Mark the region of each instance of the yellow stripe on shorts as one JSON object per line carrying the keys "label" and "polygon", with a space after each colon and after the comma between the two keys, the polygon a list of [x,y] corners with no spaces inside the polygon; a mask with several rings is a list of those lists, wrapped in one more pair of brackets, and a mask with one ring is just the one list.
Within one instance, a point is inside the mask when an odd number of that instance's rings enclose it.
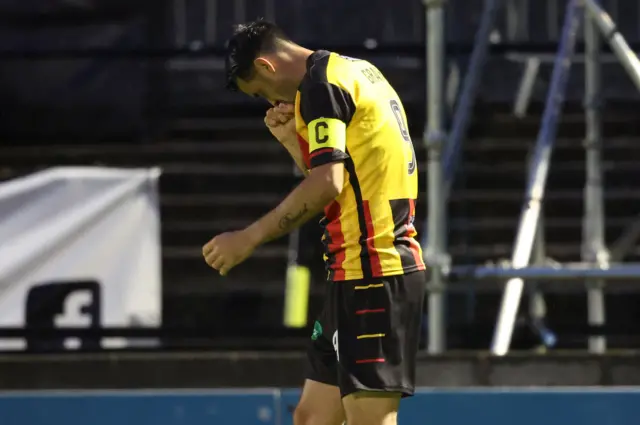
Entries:
{"label": "yellow stripe on shorts", "polygon": [[371,284],[363,286],[354,286],[354,289],[357,290],[364,290],[368,289],[384,287],[384,284],[382,283],[378,284]]}
{"label": "yellow stripe on shorts", "polygon": [[378,338],[381,338],[385,336],[385,334],[383,333],[380,333],[376,334],[367,334],[359,335],[358,334],[357,339]]}

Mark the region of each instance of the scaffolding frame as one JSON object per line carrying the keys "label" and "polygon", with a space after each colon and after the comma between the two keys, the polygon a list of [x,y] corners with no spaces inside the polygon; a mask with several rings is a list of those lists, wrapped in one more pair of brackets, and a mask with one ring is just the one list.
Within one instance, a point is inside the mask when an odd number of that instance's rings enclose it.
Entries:
{"label": "scaffolding frame", "polygon": [[[453,276],[475,279],[507,279],[491,348],[492,355],[504,355],[508,353],[525,282],[534,283],[536,279],[565,280],[585,280],[588,297],[588,323],[599,327],[605,324],[604,286],[607,280],[640,277],[640,264],[612,264],[604,239],[605,225],[601,155],[602,138],[601,97],[601,38],[608,40],[615,55],[640,91],[640,62],[617,29],[610,17],[595,0],[567,0],[565,18],[540,130],[530,162],[526,192],[510,267],[457,266],[450,269],[445,240],[447,195],[455,172],[455,161],[443,162],[443,150],[455,158],[461,150],[471,104],[459,102],[452,132],[456,137],[446,138],[442,124],[444,108],[442,99],[444,51],[443,0],[424,0],[427,19],[428,116],[424,139],[429,155],[428,187],[429,191],[428,241],[424,256],[432,272],[429,284],[429,353],[439,354],[446,350],[444,296],[448,277]],[[582,262],[551,267],[541,264],[539,256],[544,254],[544,242],[541,236],[541,210],[557,127],[563,104],[580,22],[584,22],[586,79],[584,108],[586,120],[585,148],[586,168],[584,199]],[[498,0],[485,0],[484,14],[460,98],[472,103],[495,15]],[[640,220],[629,227],[629,233],[620,236],[614,260],[620,261],[625,251],[640,235]],[[589,352],[601,354],[607,350],[605,336],[591,336],[589,340]],[[522,99],[527,99],[527,87],[531,85],[540,62],[531,64]],[[516,114],[525,114],[527,100],[520,100],[516,108]],[[529,266],[536,239],[538,255],[534,253],[536,266]]]}

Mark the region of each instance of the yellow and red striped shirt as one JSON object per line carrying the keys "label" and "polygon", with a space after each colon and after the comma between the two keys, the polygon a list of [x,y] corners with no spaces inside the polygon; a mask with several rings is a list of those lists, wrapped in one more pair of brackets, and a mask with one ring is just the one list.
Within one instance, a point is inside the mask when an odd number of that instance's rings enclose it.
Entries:
{"label": "yellow and red striped shirt", "polygon": [[307,71],[296,96],[296,127],[300,146],[307,167],[311,168],[337,161],[344,161],[346,173],[343,191],[325,210],[325,216],[321,222],[324,227],[325,258],[330,280],[337,281],[374,278],[408,273],[425,269],[420,245],[416,239],[415,221],[415,205],[418,194],[418,175],[415,155],[407,127],[403,106],[395,91],[376,67],[366,61],[346,57],[325,51],[316,51],[307,60]]}

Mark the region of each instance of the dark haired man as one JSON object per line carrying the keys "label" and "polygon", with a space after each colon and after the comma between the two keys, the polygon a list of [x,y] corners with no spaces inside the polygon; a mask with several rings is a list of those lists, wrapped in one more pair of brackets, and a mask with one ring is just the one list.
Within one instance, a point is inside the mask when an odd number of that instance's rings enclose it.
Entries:
{"label": "dark haired man", "polygon": [[284,235],[322,211],[329,286],[324,309],[315,324],[308,356],[308,372],[300,401],[294,415],[294,425],[340,425],[346,420],[349,425],[395,425],[400,397],[413,395],[416,357],[424,293],[425,269],[413,222],[418,188],[416,161],[402,105],[395,91],[376,67],[365,61],[341,56],[327,51],[312,51],[290,41],[276,25],[263,21],[256,21],[237,28],[227,47],[227,75],[229,87],[269,101],[273,106],[266,114],[265,123],[275,137],[284,145],[300,168],[306,173],[306,178],[279,206],[244,230],[218,235],[203,247],[206,262],[223,275],[248,257],[257,246]]}

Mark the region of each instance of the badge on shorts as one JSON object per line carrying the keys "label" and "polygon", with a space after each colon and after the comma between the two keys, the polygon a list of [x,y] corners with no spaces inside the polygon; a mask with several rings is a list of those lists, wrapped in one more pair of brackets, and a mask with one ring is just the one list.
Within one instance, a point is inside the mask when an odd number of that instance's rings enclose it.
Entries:
{"label": "badge on shorts", "polygon": [[323,331],[322,325],[321,325],[319,321],[315,321],[314,326],[313,332],[311,338],[312,340],[316,340],[322,335]]}

